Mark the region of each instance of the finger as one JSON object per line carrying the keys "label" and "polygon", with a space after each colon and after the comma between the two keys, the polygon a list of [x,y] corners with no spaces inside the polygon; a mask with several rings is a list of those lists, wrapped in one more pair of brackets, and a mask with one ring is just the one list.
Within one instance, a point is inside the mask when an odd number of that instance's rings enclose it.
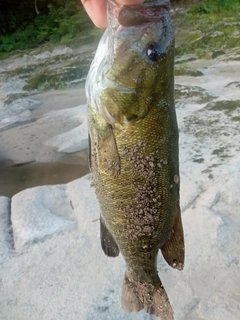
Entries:
{"label": "finger", "polygon": [[107,27],[106,7],[106,0],[94,0],[96,1],[88,0],[81,0],[82,3],[86,11],[93,22],[98,28],[102,28],[103,29]]}
{"label": "finger", "polygon": [[116,0],[117,3],[123,5],[138,5],[143,3],[145,1],[143,0]]}

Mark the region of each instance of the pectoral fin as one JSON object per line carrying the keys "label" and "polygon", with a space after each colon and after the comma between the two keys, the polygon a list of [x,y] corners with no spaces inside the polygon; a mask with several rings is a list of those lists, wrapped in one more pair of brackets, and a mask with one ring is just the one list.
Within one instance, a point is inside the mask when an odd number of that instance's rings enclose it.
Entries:
{"label": "pectoral fin", "polygon": [[104,252],[107,256],[111,257],[115,257],[119,255],[119,249],[117,244],[113,237],[107,228],[105,223],[102,217],[100,217],[100,231],[101,245]]}
{"label": "pectoral fin", "polygon": [[104,133],[102,129],[101,135],[98,136],[98,152],[99,169],[104,171],[111,176],[115,178],[119,175],[120,171],[120,160],[116,143],[112,127],[111,125],[106,123],[106,125],[104,129]]}
{"label": "pectoral fin", "polygon": [[118,176],[120,172],[120,159],[116,142],[114,134],[112,125],[106,122],[106,120],[93,109],[89,108],[89,127],[90,137],[89,142],[90,148],[89,152],[90,166],[92,168],[94,164],[99,172],[104,172],[114,178]]}
{"label": "pectoral fin", "polygon": [[179,270],[182,270],[184,266],[184,257],[185,253],[184,244],[184,237],[181,216],[180,212],[179,212],[172,230],[171,236],[165,244],[161,249],[163,256],[167,262],[170,266]]}

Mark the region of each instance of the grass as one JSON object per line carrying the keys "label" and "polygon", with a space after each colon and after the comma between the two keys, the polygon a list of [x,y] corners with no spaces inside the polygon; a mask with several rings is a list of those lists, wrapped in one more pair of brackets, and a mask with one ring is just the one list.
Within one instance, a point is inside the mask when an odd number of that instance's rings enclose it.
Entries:
{"label": "grass", "polygon": [[205,0],[191,7],[185,16],[180,16],[173,20],[173,23],[175,27],[177,43],[176,51],[176,55],[179,56],[190,53],[195,54],[199,57],[209,57],[209,55],[216,51],[221,51],[240,46],[240,36],[239,32],[240,26],[240,0]]}
{"label": "grass", "polygon": [[189,12],[191,14],[197,15],[200,14],[219,14],[224,13],[224,14],[233,12],[239,10],[240,1],[238,0],[204,0],[206,1],[202,1],[191,8]]}

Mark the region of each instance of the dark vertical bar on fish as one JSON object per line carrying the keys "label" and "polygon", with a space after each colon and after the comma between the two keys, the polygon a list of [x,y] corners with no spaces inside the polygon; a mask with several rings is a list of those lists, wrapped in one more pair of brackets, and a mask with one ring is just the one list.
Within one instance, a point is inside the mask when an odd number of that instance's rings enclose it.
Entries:
{"label": "dark vertical bar on fish", "polygon": [[101,230],[101,245],[106,255],[116,257],[121,251],[126,263],[126,270],[122,292],[122,307],[127,312],[137,312],[143,309],[148,313],[165,320],[173,320],[173,311],[157,272],[157,256],[160,249],[168,264],[181,271],[184,264],[184,239],[179,202],[179,191],[180,185],[178,155],[178,131],[174,100],[174,34],[169,15],[169,1],[158,0],[156,1],[145,1],[141,6],[119,6],[112,1],[108,2],[108,27],[101,40],[90,69],[86,84],[86,92],[88,104],[89,139],[89,159],[97,196],[101,210],[100,226]]}

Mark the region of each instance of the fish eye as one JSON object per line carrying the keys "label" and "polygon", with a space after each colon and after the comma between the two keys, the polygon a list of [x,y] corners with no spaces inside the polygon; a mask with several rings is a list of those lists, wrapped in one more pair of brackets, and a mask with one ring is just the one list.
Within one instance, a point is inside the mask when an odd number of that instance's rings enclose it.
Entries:
{"label": "fish eye", "polygon": [[147,46],[146,54],[147,53],[148,58],[154,62],[157,61],[161,54],[163,53],[161,48],[159,44],[155,42],[152,43]]}

